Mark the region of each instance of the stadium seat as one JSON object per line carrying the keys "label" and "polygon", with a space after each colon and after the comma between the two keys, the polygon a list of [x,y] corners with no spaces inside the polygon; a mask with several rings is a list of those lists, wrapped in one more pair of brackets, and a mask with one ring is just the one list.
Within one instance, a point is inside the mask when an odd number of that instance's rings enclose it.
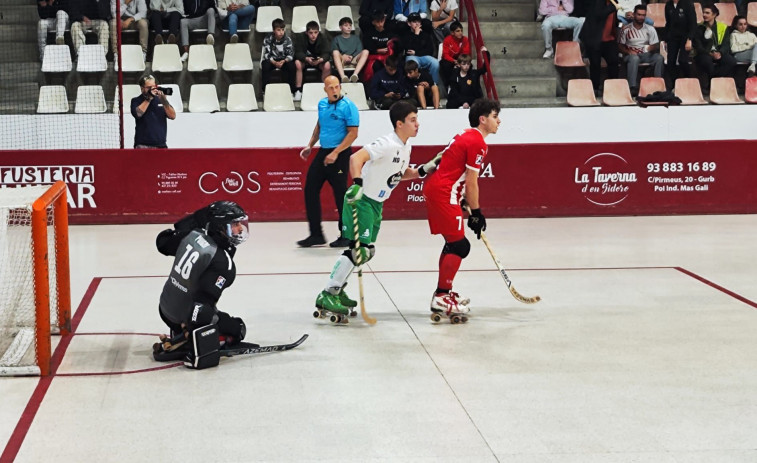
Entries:
{"label": "stadium seat", "polygon": [[54,86],[42,86],[39,90],[37,113],[43,114],[62,113],[66,113],[70,110],[65,87],[56,85]]}
{"label": "stadium seat", "polygon": [[316,7],[313,5],[305,5],[301,6],[295,6],[292,11],[292,20],[291,29],[292,33],[298,33],[305,32],[307,23],[311,21],[319,22],[318,13]]}
{"label": "stadium seat", "polygon": [[666,25],[666,20],[664,11],[665,3],[648,3],[647,6],[647,17],[654,21],[654,28],[664,28]]}
{"label": "stadium seat", "polygon": [[121,64],[123,72],[144,72],[145,68],[144,56],[140,45],[121,45]]}
{"label": "stadium seat", "polygon": [[225,46],[222,67],[225,71],[231,72],[242,71],[251,71],[253,68],[250,46],[246,43],[240,43],[232,44],[230,43]]}
{"label": "stadium seat", "polygon": [[190,87],[189,105],[188,106],[189,112],[197,112],[210,113],[220,111],[220,106],[215,85],[213,84],[195,84]]}
{"label": "stadium seat", "polygon": [[592,83],[590,79],[572,79],[568,82],[567,97],[567,101],[568,105],[577,107],[588,106],[599,106],[599,103],[596,99]]}
{"label": "stadium seat", "polygon": [[237,112],[254,111],[258,109],[258,104],[255,95],[255,91],[252,84],[231,84],[228,89],[227,106],[227,111],[232,112]]}
{"label": "stadium seat", "polygon": [[175,109],[176,113],[181,113],[184,111],[183,106],[183,100],[182,100],[180,88],[178,84],[159,84],[160,87],[171,88],[173,91],[172,95],[168,95],[167,98],[172,107]]}
{"label": "stadium seat", "polygon": [[97,44],[91,45],[81,45],[79,49],[76,70],[81,73],[102,72],[106,71],[107,67],[107,63],[105,55],[105,51],[101,45]]}
{"label": "stadium seat", "polygon": [[[303,84],[302,97],[300,104],[301,111],[316,111],[320,100],[327,96],[326,92],[325,92],[323,83],[307,83]],[[345,84],[341,84],[343,89]]]}
{"label": "stadium seat", "polygon": [[581,55],[579,42],[570,41],[561,41],[556,43],[555,48],[554,65],[560,67],[585,67],[585,65]]}
{"label": "stadium seat", "polygon": [[360,82],[355,83],[341,83],[343,95],[347,96],[357,107],[360,111],[369,109],[365,94],[364,85]]}
{"label": "stadium seat", "polygon": [[[696,20],[697,24],[702,23],[703,21],[702,4],[698,2],[695,2],[694,5],[696,16]],[[730,24],[727,25],[730,26]]]}
{"label": "stadium seat", "polygon": [[[327,31],[336,33],[341,32],[339,25],[340,20],[345,17],[353,18],[351,7],[348,5],[329,5],[327,12],[327,17],[325,27]],[[354,20],[353,22],[353,29],[354,27]]]}
{"label": "stadium seat", "polygon": [[190,46],[189,51],[189,55],[187,69],[190,72],[200,72],[204,71],[217,70],[217,63],[213,45],[200,44]]}
{"label": "stadium seat", "polygon": [[703,98],[699,81],[697,78],[679,78],[675,81],[674,94],[682,101],[681,105],[702,105],[707,104],[707,101]]}
{"label": "stadium seat", "polygon": [[180,57],[178,47],[174,44],[163,44],[161,45],[154,45],[153,52],[152,71],[167,73],[180,72],[184,69]]}
{"label": "stadium seat", "polygon": [[738,15],[736,4],[732,3],[719,2],[714,4],[719,9],[719,14],[717,18],[717,21],[729,26],[731,25],[735,16]]}
{"label": "stadium seat", "polygon": [[294,111],[295,109],[292,96],[289,85],[284,83],[272,84],[267,85],[265,90],[263,106],[264,110],[269,112],[290,111]]}
{"label": "stadium seat", "polygon": [[711,86],[709,98],[711,103],[716,104],[743,104],[744,102],[739,98],[735,83],[734,78],[730,77],[719,77],[717,78],[712,78],[710,82]]}
{"label": "stadium seat", "polygon": [[746,78],[745,98],[746,102],[752,104],[757,104],[757,77],[752,77],[747,79]]}
{"label": "stadium seat", "polygon": [[749,26],[753,27],[757,27],[757,3],[753,2],[749,2],[747,9],[747,21]]}
{"label": "stadium seat", "polygon": [[640,80],[639,95],[645,97],[657,91],[666,91],[666,87],[665,83],[664,78],[660,77],[645,77]]}
{"label": "stadium seat", "polygon": [[[132,99],[140,94],[141,92],[140,86],[135,84],[123,85],[124,98],[123,103],[124,110],[124,114],[129,114],[131,109],[130,105]],[[113,110],[114,113],[119,113],[118,107],[119,97],[119,88],[120,87],[116,86],[115,90]]]}
{"label": "stadium seat", "polygon": [[42,72],[46,73],[63,72],[68,72],[73,69],[71,55],[68,45],[45,45],[42,66]]}
{"label": "stadium seat", "polygon": [[627,106],[636,104],[631,95],[629,86],[626,79],[606,79],[604,82],[604,88],[602,98],[603,104],[607,106]]}
{"label": "stadium seat", "polygon": [[257,10],[256,31],[262,33],[269,33],[273,31],[272,26],[272,21],[275,19],[283,19],[282,9],[278,6],[262,6]]}
{"label": "stadium seat", "polygon": [[81,114],[104,113],[108,109],[104,95],[103,88],[99,85],[82,85],[77,88],[77,93],[74,113]]}

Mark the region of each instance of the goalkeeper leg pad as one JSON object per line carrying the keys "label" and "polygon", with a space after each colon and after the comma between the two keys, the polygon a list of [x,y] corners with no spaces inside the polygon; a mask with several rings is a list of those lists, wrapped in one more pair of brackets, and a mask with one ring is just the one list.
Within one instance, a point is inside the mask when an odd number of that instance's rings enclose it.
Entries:
{"label": "goalkeeper leg pad", "polygon": [[218,365],[220,361],[220,355],[219,351],[220,347],[219,330],[217,325],[206,325],[192,331],[190,338],[191,345],[191,349],[184,359],[184,365],[190,368],[199,370],[214,367]]}

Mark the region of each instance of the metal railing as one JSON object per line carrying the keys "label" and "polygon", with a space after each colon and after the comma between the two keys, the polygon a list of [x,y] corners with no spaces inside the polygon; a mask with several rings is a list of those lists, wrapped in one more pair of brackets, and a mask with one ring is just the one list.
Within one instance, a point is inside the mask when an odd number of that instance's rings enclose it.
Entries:
{"label": "metal railing", "polygon": [[473,0],[460,0],[461,14],[461,18],[466,17],[468,22],[468,35],[471,45],[475,50],[478,66],[485,67],[487,71],[483,78],[487,96],[493,99],[499,99],[494,82],[490,62],[489,55],[483,53],[484,41],[481,31]]}

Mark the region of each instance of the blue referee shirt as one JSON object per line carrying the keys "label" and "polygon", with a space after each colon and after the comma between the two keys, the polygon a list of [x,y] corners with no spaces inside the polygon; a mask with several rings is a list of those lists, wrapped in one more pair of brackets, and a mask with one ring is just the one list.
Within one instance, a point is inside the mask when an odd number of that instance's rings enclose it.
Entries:
{"label": "blue referee shirt", "polygon": [[348,127],[359,127],[359,113],[355,104],[344,95],[335,103],[330,103],[328,98],[323,98],[318,105],[318,119],[320,127],[319,139],[322,148],[335,148],[343,141],[346,136]]}
{"label": "blue referee shirt", "polygon": [[147,109],[142,117],[137,117],[136,109],[145,101],[144,95],[140,95],[131,99],[131,112],[136,121],[135,138],[134,145],[142,145],[156,147],[162,147],[166,145],[167,129],[167,118],[165,110],[160,99],[156,97],[151,100]]}

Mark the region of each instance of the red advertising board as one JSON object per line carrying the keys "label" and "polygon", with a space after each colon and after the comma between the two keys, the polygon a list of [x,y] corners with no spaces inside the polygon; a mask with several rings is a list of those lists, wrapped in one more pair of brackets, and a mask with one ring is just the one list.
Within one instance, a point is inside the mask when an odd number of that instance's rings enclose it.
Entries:
{"label": "red advertising board", "polygon": [[[515,217],[743,213],[757,213],[757,183],[753,179],[757,170],[756,141],[714,141],[710,142],[671,142],[525,145],[491,145],[480,178],[482,208],[489,217]],[[229,199],[239,202],[255,221],[304,220],[304,185],[308,164],[299,159],[297,148],[278,149],[182,150],[32,151],[4,152],[0,164],[0,187],[13,187],[32,184],[47,184],[62,178],[69,185],[70,223],[168,223],[214,200]],[[384,210],[386,219],[418,219],[426,217],[421,180],[398,184]],[[325,220],[336,220],[336,209],[330,189],[324,184],[322,195]],[[420,146],[413,149],[412,161],[419,163],[432,157],[444,147]]]}

